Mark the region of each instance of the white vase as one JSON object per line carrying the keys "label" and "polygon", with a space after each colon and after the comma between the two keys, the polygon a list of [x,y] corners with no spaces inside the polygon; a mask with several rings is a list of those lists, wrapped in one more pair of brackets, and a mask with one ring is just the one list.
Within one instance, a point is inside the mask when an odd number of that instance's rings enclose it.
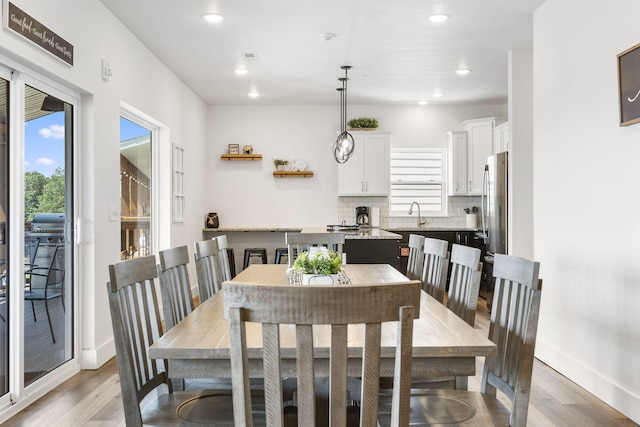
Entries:
{"label": "white vase", "polygon": [[338,275],[336,274],[327,275],[321,274],[303,274],[303,285],[331,285],[338,284]]}

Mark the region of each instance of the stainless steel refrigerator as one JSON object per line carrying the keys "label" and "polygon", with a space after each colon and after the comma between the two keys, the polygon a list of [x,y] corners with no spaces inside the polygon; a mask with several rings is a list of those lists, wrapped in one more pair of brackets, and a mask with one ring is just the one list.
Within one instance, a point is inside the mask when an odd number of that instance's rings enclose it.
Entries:
{"label": "stainless steel refrigerator", "polygon": [[484,173],[482,201],[482,229],[484,233],[487,254],[492,255],[496,253],[507,254],[508,226],[508,152],[502,152],[488,157]]}
{"label": "stainless steel refrigerator", "polygon": [[488,157],[484,172],[482,200],[481,199],[482,213],[481,224],[486,253],[483,264],[483,275],[481,285],[480,295],[486,299],[488,309],[491,310],[492,306],[494,282],[493,277],[493,262],[495,253],[507,254],[508,224],[508,152],[502,152]]}

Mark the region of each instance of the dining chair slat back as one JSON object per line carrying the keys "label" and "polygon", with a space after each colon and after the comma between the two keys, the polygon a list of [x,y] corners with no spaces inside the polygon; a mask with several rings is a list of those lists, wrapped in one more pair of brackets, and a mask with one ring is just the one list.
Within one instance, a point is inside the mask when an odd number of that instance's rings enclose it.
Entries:
{"label": "dining chair slat back", "polygon": [[156,259],[154,255],[120,262],[109,266],[110,281],[107,285],[121,387],[127,425],[142,425],[139,403],[152,390],[164,383],[171,389],[171,385],[166,374],[165,361],[154,361],[148,357],[148,348],[162,335],[160,314],[158,308],[156,291],[154,280],[157,276]]}
{"label": "dining chair slat back", "polygon": [[381,322],[397,322],[398,339],[395,351],[395,377],[393,395],[393,415],[397,425],[408,425],[413,319],[419,315],[421,290],[419,280],[400,284],[384,284],[364,286],[270,286],[230,282],[224,283],[224,307],[230,326],[230,342],[235,418],[239,425],[252,427],[247,348],[247,322],[262,323],[265,405],[268,426],[284,425],[285,414],[282,398],[282,378],[286,373],[281,366],[280,325],[295,325],[296,343],[297,412],[298,425],[316,425],[316,390],[318,378],[314,372],[314,342],[313,325],[330,325],[331,335],[328,397],[330,425],[345,426],[347,418],[347,404],[349,396],[347,384],[348,328],[355,324],[365,328],[360,409],[360,425],[376,425],[380,370]]}
{"label": "dining chair slat back", "polygon": [[497,346],[497,352],[486,359],[481,386],[481,392],[495,395],[497,389],[501,390],[512,402],[511,415],[511,425],[526,425],[539,312],[542,282],[539,278],[539,263],[518,257],[495,254],[493,273],[495,279],[494,294],[489,333],[489,337]]}
{"label": "dining chair slat back", "polygon": [[423,248],[424,258],[421,279],[423,290],[443,304],[444,299],[448,274],[449,257],[448,248],[448,242],[444,240],[425,237]]}
{"label": "dining chair slat back", "polygon": [[424,246],[425,236],[414,234],[409,235],[408,247],[409,251],[408,255],[406,275],[409,279],[413,279],[420,280],[423,268],[424,260]]}
{"label": "dining chair slat back", "polygon": [[187,246],[179,246],[181,247],[172,248],[159,251],[159,263],[157,267],[163,306],[165,330],[169,330],[193,311],[194,305],[188,271],[189,256]]}
{"label": "dining chair slat back", "polygon": [[[446,424],[467,425],[500,425],[516,427],[526,427],[527,420],[542,284],[539,278],[539,262],[508,255],[496,254],[494,259],[493,274],[495,281],[494,293],[489,330],[489,339],[496,344],[497,351],[486,357],[479,392],[460,390],[429,390],[413,391],[411,398],[411,425],[435,425]],[[498,389],[511,402],[510,408],[503,404],[504,398],[496,396]],[[388,416],[379,418],[381,427],[391,425]]]}
{"label": "dining chair slat back", "polygon": [[220,254],[219,247],[217,238],[208,240],[195,242],[195,249],[194,256],[198,286],[199,296],[201,304],[220,290],[222,281],[222,274],[220,270],[220,262],[219,258]]}
{"label": "dining chair slat back", "polygon": [[[164,426],[189,425],[179,413],[181,406],[187,402],[193,402],[192,411],[197,414],[204,408],[209,408],[216,416],[210,425],[233,425],[232,398],[230,390],[201,390],[174,392],[171,382],[167,374],[166,360],[154,360],[149,357],[149,349],[162,335],[161,319],[155,284],[158,271],[154,255],[119,262],[109,266],[109,280],[107,289],[113,329],[122,398],[127,427],[140,427],[144,425]],[[140,404],[144,399],[145,403],[141,409]],[[197,400],[206,396],[207,400]]]}
{"label": "dining chair slat back", "polygon": [[455,244],[453,244],[451,254],[451,277],[450,277],[447,303],[447,307],[470,325],[474,327],[478,301],[480,281],[482,270],[482,263],[480,262],[481,250],[477,248]]}
{"label": "dining chair slat back", "polygon": [[298,254],[309,249],[309,247],[316,246],[325,246],[329,249],[341,255],[343,252],[345,237],[344,233],[336,232],[328,233],[285,233],[285,240],[288,250],[288,264],[289,268],[292,268]]}
{"label": "dining chair slat back", "polygon": [[228,248],[229,248],[227,236],[225,235],[221,235],[214,238],[218,245],[218,249],[219,253],[218,258],[219,271],[220,283],[227,281],[232,279],[230,261],[228,253]]}

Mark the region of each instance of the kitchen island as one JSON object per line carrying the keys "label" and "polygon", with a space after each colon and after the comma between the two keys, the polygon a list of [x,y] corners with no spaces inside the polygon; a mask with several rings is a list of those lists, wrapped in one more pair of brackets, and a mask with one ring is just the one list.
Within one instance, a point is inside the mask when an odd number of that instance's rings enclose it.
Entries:
{"label": "kitchen island", "polygon": [[[234,249],[235,256],[236,272],[242,271],[243,252],[247,248],[266,248],[268,263],[274,263],[276,248],[285,248],[285,233],[307,232],[321,232],[332,233],[325,227],[219,227],[221,228],[203,228],[203,239],[209,239],[222,234],[227,235],[229,246]],[[344,251],[347,255],[347,263],[361,264],[366,263],[387,263],[399,269],[399,257],[398,248],[403,235],[376,228],[361,228],[363,229],[342,231],[345,235],[345,244]]]}

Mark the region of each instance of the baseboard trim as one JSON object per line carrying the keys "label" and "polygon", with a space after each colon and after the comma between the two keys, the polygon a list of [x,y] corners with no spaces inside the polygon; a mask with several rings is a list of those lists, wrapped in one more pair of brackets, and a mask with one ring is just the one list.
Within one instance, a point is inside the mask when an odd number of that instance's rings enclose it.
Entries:
{"label": "baseboard trim", "polygon": [[634,395],[632,391],[627,390],[615,383],[609,378],[603,376],[596,370],[545,340],[537,338],[535,356],[540,360],[609,405],[635,422],[640,424],[640,397]]}
{"label": "baseboard trim", "polygon": [[94,349],[84,349],[81,354],[81,365],[83,370],[88,370],[97,369],[116,355],[114,339],[112,338],[99,347]]}

